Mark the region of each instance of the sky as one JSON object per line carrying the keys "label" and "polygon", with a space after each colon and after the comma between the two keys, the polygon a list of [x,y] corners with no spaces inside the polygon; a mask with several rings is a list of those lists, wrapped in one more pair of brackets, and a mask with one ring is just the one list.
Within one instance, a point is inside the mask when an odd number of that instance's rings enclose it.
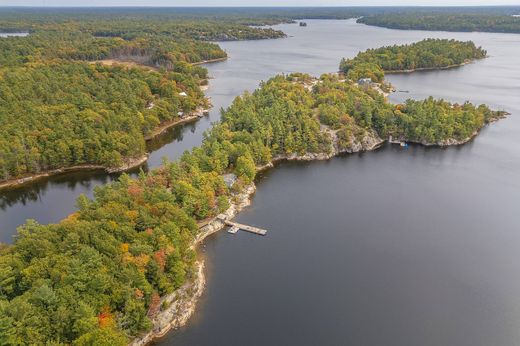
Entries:
{"label": "sky", "polygon": [[481,6],[504,5],[520,5],[520,0],[497,0],[493,1],[487,0],[392,0],[296,0],[0,0],[0,6],[390,6],[394,5],[407,6]]}

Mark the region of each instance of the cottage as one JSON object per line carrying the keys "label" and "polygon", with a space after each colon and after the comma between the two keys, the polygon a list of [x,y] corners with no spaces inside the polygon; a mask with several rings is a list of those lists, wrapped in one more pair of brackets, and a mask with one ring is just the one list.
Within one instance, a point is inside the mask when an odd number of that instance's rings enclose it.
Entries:
{"label": "cottage", "polygon": [[363,86],[371,86],[373,82],[372,82],[371,78],[362,78],[358,80],[358,85]]}

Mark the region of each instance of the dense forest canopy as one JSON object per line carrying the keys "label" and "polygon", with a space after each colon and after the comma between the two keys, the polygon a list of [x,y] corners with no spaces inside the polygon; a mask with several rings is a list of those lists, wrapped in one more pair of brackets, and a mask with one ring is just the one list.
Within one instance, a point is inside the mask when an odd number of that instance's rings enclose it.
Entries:
{"label": "dense forest canopy", "polygon": [[[199,87],[199,79],[205,77],[205,69],[184,65],[182,72],[170,71],[155,72],[136,68],[129,69],[122,66],[111,67],[98,64],[74,63],[55,63],[0,70],[0,180],[25,174],[82,164],[99,164],[111,167],[122,165],[124,158],[143,156],[145,149],[144,137],[160,124],[178,117],[179,112],[190,113],[200,106],[206,106],[206,101]],[[183,91],[188,96],[180,96]]]}
{"label": "dense forest canopy", "polygon": [[388,46],[375,49],[369,49],[363,52],[358,53],[357,57],[350,59],[343,59],[340,64],[340,70],[353,80],[357,80],[361,78],[370,78],[375,82],[382,82],[384,78],[384,72],[399,71],[405,71],[419,69],[445,68],[459,65],[472,60],[485,58],[487,53],[482,47],[476,47],[474,43],[470,41],[466,42],[444,39],[426,39],[418,42],[406,45],[400,45]]}
{"label": "dense forest canopy", "polygon": [[[0,181],[60,168],[86,164],[93,164],[114,167],[121,165],[125,160],[141,156],[145,153],[144,138],[155,128],[163,123],[193,113],[197,108],[209,105],[198,87],[208,78],[206,69],[191,64],[227,57],[226,53],[216,44],[206,41],[273,38],[284,37],[283,33],[279,31],[214,20],[197,21],[182,19],[162,20],[160,15],[148,17],[142,14],[133,16],[81,15],[69,17],[58,12],[38,17],[33,11],[7,10],[13,13],[12,17],[0,12],[0,31],[29,30],[29,36],[0,38]],[[150,66],[157,70],[87,64],[108,59]]]}
{"label": "dense forest canopy", "polygon": [[25,37],[11,37],[0,39],[0,66],[18,66],[28,63],[45,62],[56,59],[83,61],[93,61],[107,59],[118,59],[138,62],[142,64],[157,67],[173,68],[176,63],[183,62],[194,63],[214,59],[226,57],[226,53],[216,44],[188,39],[174,39],[166,35],[154,35],[148,34],[131,38],[113,37],[98,37],[91,34],[78,31],[39,31]]}
{"label": "dense forest canopy", "polygon": [[[342,80],[336,75],[324,75],[318,80],[302,73],[288,76],[278,76],[262,84],[259,89],[236,98],[231,106],[223,112],[222,121],[207,134],[201,146],[185,153],[178,161],[164,164],[161,168],[133,179],[124,175],[117,182],[96,188],[92,201],[83,196],[77,200],[78,211],[58,224],[40,225],[32,221],[21,227],[13,245],[0,248],[0,343],[12,345],[44,344],[61,345],[125,345],[130,338],[152,327],[150,319],[162,309],[161,297],[178,288],[193,275],[194,253],[190,246],[198,231],[197,221],[214,216],[228,208],[234,194],[254,180],[258,166],[287,155],[313,153],[330,153],[334,144],[341,150],[347,150],[367,135],[385,137],[390,135],[418,142],[443,144],[450,140],[466,140],[487,123],[500,115],[485,106],[459,105],[440,100],[408,101],[403,105],[392,105],[377,91]],[[239,181],[230,189],[225,184],[221,174],[235,172]],[[116,73],[99,66],[82,66],[92,73]],[[160,74],[142,78],[158,78]],[[135,102],[144,102],[138,96]],[[131,71],[138,75],[143,71]],[[142,81],[145,95],[147,89]]]}
{"label": "dense forest canopy", "polygon": [[359,23],[395,29],[414,30],[446,31],[465,32],[489,32],[512,33],[520,33],[520,18],[512,16],[520,11],[512,11],[507,14],[479,13],[441,13],[434,11],[429,13],[418,12],[389,13],[372,15],[361,18],[356,21]]}

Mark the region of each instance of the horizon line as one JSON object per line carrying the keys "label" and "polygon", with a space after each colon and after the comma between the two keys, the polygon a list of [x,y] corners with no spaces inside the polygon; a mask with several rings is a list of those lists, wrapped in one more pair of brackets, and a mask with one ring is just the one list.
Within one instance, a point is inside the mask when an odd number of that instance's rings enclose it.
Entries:
{"label": "horizon line", "polygon": [[135,5],[111,5],[107,6],[103,5],[72,5],[68,6],[52,5],[4,5],[0,4],[0,8],[86,8],[84,9],[93,8],[140,8],[144,9],[149,8],[418,8],[416,7],[425,8],[481,8],[504,7],[520,7],[520,3],[518,4],[476,5],[350,5],[346,6],[328,5],[320,5],[298,6],[291,5],[281,6],[258,6],[260,5],[242,6],[224,5],[218,6],[196,5],[195,6],[181,5],[175,6],[153,5]]}

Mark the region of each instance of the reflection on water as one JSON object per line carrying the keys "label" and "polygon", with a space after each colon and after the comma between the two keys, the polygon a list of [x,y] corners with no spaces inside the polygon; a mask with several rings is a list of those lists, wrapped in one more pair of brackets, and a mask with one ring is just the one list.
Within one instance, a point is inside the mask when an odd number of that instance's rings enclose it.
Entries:
{"label": "reflection on water", "polygon": [[53,183],[58,184],[62,184],[65,188],[73,190],[79,187],[87,190],[92,189],[92,186],[95,182],[99,184],[106,184],[109,180],[109,176],[102,175],[97,179],[93,177],[92,172],[84,172],[88,174],[83,179],[79,178],[73,180],[68,177],[56,177],[52,182],[47,179],[42,179],[34,183],[19,187],[3,192],[0,196],[0,209],[5,210],[6,208],[18,203],[24,206],[29,202],[41,201],[41,196],[45,194],[48,189],[52,187]]}
{"label": "reflection on water", "polygon": [[176,142],[182,142],[184,139],[184,133],[195,133],[197,129],[197,123],[196,121],[173,127],[168,129],[159,136],[156,137],[147,142],[147,151],[152,153],[152,159],[158,155],[155,153],[166,145],[175,143]]}
{"label": "reflection on water", "polygon": [[[122,173],[108,174],[102,170],[74,172],[43,178],[32,183],[6,190],[0,191],[0,242],[11,242],[16,229],[20,225],[24,223],[26,219],[34,219],[41,223],[48,223],[57,222],[76,210],[75,204],[76,198],[82,193],[92,198],[95,187],[111,182],[119,177]],[[186,148],[181,151],[181,145],[174,149],[176,155],[169,155],[168,146],[176,146],[184,140],[186,134],[195,135],[198,128],[197,122],[186,124],[168,129],[159,136],[147,142],[147,151],[151,152],[149,160],[141,166],[126,172],[126,174],[135,177],[142,170],[146,172],[150,169],[160,165],[164,157],[171,159],[178,157]],[[208,120],[204,117],[201,121]]]}

